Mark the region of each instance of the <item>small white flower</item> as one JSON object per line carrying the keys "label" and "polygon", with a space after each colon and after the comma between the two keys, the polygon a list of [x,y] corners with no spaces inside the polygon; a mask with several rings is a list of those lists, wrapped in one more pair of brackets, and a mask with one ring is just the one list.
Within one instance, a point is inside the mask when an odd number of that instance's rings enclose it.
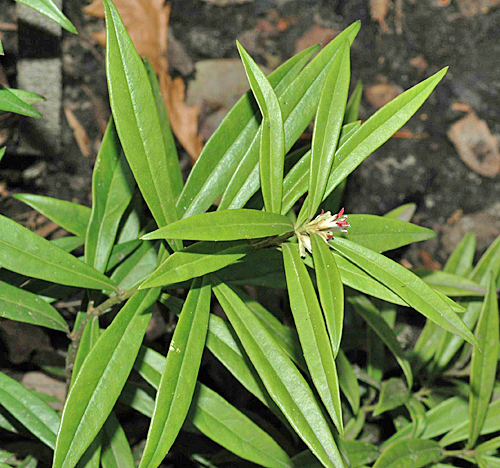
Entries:
{"label": "small white flower", "polygon": [[306,250],[312,253],[312,249],[310,237],[311,234],[318,234],[328,245],[328,240],[333,238],[333,231],[347,233],[347,228],[350,226],[347,220],[347,215],[344,215],[344,209],[342,208],[337,214],[333,215],[329,212],[323,212],[314,219],[306,223],[296,231],[296,233],[299,243],[299,252],[302,257],[305,257],[305,252]]}

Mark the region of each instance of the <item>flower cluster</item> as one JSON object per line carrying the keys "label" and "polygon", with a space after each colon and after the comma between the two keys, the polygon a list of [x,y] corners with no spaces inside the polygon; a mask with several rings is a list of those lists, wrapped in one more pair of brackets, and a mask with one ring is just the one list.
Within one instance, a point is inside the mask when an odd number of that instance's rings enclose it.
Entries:
{"label": "flower cluster", "polygon": [[323,211],[314,219],[301,226],[296,232],[299,243],[299,251],[301,256],[305,258],[305,252],[306,250],[312,253],[312,249],[310,237],[311,234],[318,234],[327,243],[333,236],[333,231],[348,233],[346,228],[350,227],[350,226],[347,220],[347,215],[344,215],[344,210],[343,208],[336,214],[332,216],[330,211],[325,212]]}

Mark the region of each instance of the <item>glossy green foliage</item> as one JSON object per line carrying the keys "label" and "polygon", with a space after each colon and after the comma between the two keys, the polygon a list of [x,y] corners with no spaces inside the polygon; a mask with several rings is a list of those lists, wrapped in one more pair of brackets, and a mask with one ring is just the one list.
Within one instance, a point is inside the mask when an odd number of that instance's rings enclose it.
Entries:
{"label": "glossy green foliage", "polygon": [[442,327],[460,336],[472,344],[477,345],[477,341],[467,327],[440,296],[416,276],[397,263],[366,248],[345,239],[337,238],[335,243],[331,244],[333,248],[376,278],[418,311],[435,322]]}
{"label": "glossy green foliage", "polygon": [[343,434],[342,412],[340,398],[340,390],[335,362],[325,323],[325,319],[309,274],[296,249],[285,243],[282,247],[285,267],[285,271],[291,308],[306,362],[313,381],[318,392],[339,432]]}
{"label": "glossy green foliage", "polygon": [[24,101],[20,98],[15,95],[10,89],[0,85],[0,111],[7,112],[11,112],[22,115],[30,117],[38,118],[42,118],[41,114],[29,104]]}
{"label": "glossy green foliage", "polygon": [[131,200],[135,186],[135,182],[124,154],[123,154],[117,132],[112,118],[111,118],[104,136],[94,167],[92,185],[92,210],[86,234],[85,249],[85,262],[100,272],[105,272],[115,239],[121,218]]}
{"label": "glossy green foliage", "polygon": [[[437,235],[434,231],[417,225],[395,219],[370,215],[355,215],[348,215],[348,220],[350,226],[347,234],[342,234],[343,237],[363,246],[378,252],[383,252],[401,247],[413,243],[433,238]],[[341,233],[335,233],[335,236],[341,236]]]}
{"label": "glossy green foliage", "polygon": [[392,378],[383,382],[378,403],[373,413],[375,417],[385,412],[399,407],[407,403],[410,397],[410,392],[408,388],[402,380],[397,378]]}
{"label": "glossy green foliage", "polygon": [[56,436],[60,422],[60,417],[48,404],[21,384],[0,371],[0,405],[34,435],[50,448],[54,448],[56,441]]}
{"label": "glossy green foliage", "polygon": [[439,462],[443,457],[443,451],[439,444],[435,441],[413,438],[396,442],[386,449],[382,455],[373,466],[375,468],[405,468],[409,467],[416,468],[424,467],[431,463]]}
{"label": "glossy green foliage", "polygon": [[65,321],[58,311],[45,301],[36,295],[24,290],[10,285],[10,284],[0,281],[0,317],[41,326],[65,332],[69,331]]}
{"label": "glossy green foliage", "polygon": [[357,121],[359,113],[359,109],[361,101],[363,88],[361,79],[357,81],[356,86],[348,100],[345,112],[344,119],[345,124]]}
{"label": "glossy green foliage", "polygon": [[259,165],[260,169],[260,183],[266,211],[276,213],[281,213],[283,169],[285,150],[283,119],[280,104],[271,84],[265,75],[238,41],[237,45],[252,91],[261,111],[262,117],[260,132]]}
{"label": "glossy green foliage", "polygon": [[140,467],[157,467],[165,457],[178,434],[181,428],[191,403],[206,338],[210,308],[210,286],[205,280],[195,279],[182,309],[179,320],[170,344],[165,366],[159,386],[154,410],[146,444],[141,461]]}
{"label": "glossy green foliage", "polygon": [[493,391],[498,364],[500,347],[499,314],[495,281],[490,277],[487,294],[478,321],[475,334],[482,351],[473,348],[470,380],[471,390],[469,400],[469,416],[471,423],[468,443],[468,447],[473,447],[479,435],[487,414],[488,407]]}
{"label": "glossy green foliage", "polygon": [[150,310],[159,294],[159,290],[154,289],[147,291],[140,291],[130,298],[87,356],[69,393],[64,409],[56,443],[53,466],[54,468],[74,466],[94,439],[109,415],[120,393],[131,370],[151,316]]}
{"label": "glossy green foliage", "polygon": [[20,274],[65,285],[94,289],[115,289],[114,283],[102,274],[50,242],[17,223],[0,215],[0,266]]}
{"label": "glossy green foliage", "polygon": [[71,202],[43,196],[31,194],[15,194],[14,197],[38,211],[43,215],[76,236],[85,237],[90,218],[91,211],[88,207]]}
{"label": "glossy green foliage", "polygon": [[328,179],[332,166],[343,122],[350,80],[350,44],[348,40],[344,40],[337,52],[323,85],[316,114],[312,143],[308,195],[309,199],[307,217],[312,219],[322,201]]}
{"label": "glossy green foliage", "polygon": [[245,239],[251,239],[282,235],[293,231],[293,225],[289,218],[279,214],[246,209],[239,209],[205,213],[180,220],[175,223],[152,232],[141,238],[145,240],[158,239],[177,239],[219,241],[227,241]]}
{"label": "glossy green foliage", "polygon": [[134,468],[135,466],[133,455],[125,433],[113,411],[108,417],[103,427],[102,436],[102,440],[101,463],[103,468]]}
{"label": "glossy green foliage", "polygon": [[60,10],[52,0],[16,0],[16,1],[36,10],[41,13],[53,20],[65,29],[72,33],[77,34],[77,32],[74,26],[68,19]]}
{"label": "glossy green foliage", "polygon": [[310,388],[300,373],[271,335],[232,289],[223,283],[218,283],[213,288],[215,293],[244,348],[272,398],[279,407],[297,433],[316,456],[326,467],[343,467],[345,464],[333,437],[330,429]]}
{"label": "glossy green foliage", "polygon": [[[126,157],[142,194],[159,226],[164,226],[178,219],[175,204],[175,198],[168,172],[168,162],[163,138],[157,138],[163,134],[153,92],[146,70],[129,36],[117,11],[111,0],[104,0],[106,19],[107,42],[106,59],[108,83],[111,107],[118,134]],[[179,248],[181,244],[175,241],[174,245]]]}
{"label": "glossy green foliage", "polygon": [[231,242],[202,242],[194,244],[168,257],[145,282],[141,285],[141,289],[146,288],[166,285],[189,280],[193,278],[202,276],[208,273],[217,271],[239,260],[252,251],[252,246],[246,241],[235,241]]}

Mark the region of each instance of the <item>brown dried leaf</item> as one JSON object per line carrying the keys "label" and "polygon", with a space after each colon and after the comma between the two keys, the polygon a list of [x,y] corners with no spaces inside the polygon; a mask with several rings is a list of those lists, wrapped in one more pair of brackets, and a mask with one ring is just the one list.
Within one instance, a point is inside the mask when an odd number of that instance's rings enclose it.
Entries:
{"label": "brown dried leaf", "polygon": [[84,157],[88,157],[91,153],[91,147],[90,140],[83,126],[73,113],[69,105],[65,105],[64,109],[65,115],[69,125],[73,132],[76,141]]}
{"label": "brown dried leaf", "polygon": [[480,13],[484,14],[488,12],[490,8],[500,5],[500,0],[457,0],[457,1],[461,14],[468,17],[474,16]]}
{"label": "brown dried leaf", "polygon": [[[170,4],[164,5],[164,0],[115,0],[115,4],[134,44],[139,54],[149,59],[159,77],[160,85],[172,129],[177,138],[187,151],[193,161],[197,159],[203,146],[202,136],[198,134],[198,124],[199,110],[198,106],[189,107],[184,103],[185,85],[181,78],[172,79],[168,73],[167,47],[168,39],[168,25],[171,8]],[[84,8],[85,12],[94,16],[103,17],[104,13],[102,0],[95,0],[92,4]],[[101,33],[97,33],[92,36],[101,43],[103,37]]]}
{"label": "brown dried leaf", "polygon": [[365,89],[365,96],[367,100],[375,109],[379,109],[399,95],[402,91],[401,87],[394,85],[381,83],[368,86]]}
{"label": "brown dried leaf", "polygon": [[500,173],[500,158],[499,143],[497,138],[491,133],[485,120],[480,120],[473,111],[466,116],[453,124],[448,132],[448,136],[457,150],[461,159],[474,171],[484,176],[493,178]]}
{"label": "brown dried leaf", "polygon": [[295,42],[295,54],[307,48],[316,44],[320,43],[324,46],[336,37],[340,33],[334,29],[328,28],[324,28],[317,24],[306,30],[306,32]]}
{"label": "brown dried leaf", "polygon": [[385,21],[385,18],[387,14],[389,5],[389,0],[370,0],[370,13],[373,20],[378,22],[381,27],[383,33],[389,33],[390,30]]}

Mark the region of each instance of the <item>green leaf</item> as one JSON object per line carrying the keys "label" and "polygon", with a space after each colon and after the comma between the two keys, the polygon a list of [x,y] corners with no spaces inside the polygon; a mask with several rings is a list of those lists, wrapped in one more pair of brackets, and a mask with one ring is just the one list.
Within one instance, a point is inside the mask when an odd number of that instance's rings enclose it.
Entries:
{"label": "green leaf", "polygon": [[141,289],[157,286],[163,286],[169,284],[185,281],[197,277],[219,270],[235,262],[243,257],[252,250],[252,246],[247,242],[199,242],[188,247],[169,256],[141,286]]}
{"label": "green leaf", "polygon": [[36,437],[49,447],[53,449],[55,445],[57,433],[60,421],[59,415],[44,401],[22,385],[10,377],[0,371],[0,404],[17,420]]}
{"label": "green leaf", "polygon": [[343,286],[338,268],[336,264],[334,255],[322,239],[316,235],[312,235],[311,240],[313,251],[314,266],[316,273],[316,279],[322,308],[327,326],[334,358],[337,356],[340,346],[342,335],[344,312],[344,295]]}
{"label": "green leaf", "polygon": [[324,197],[328,196],[335,188],[343,180],[368,156],[384,143],[410,119],[413,114],[417,111],[446,73],[447,67],[413,87],[391,101],[372,115],[346,143],[337,150],[335,157],[334,168],[329,178]]}
{"label": "green leaf", "polygon": [[360,390],[358,382],[352,366],[340,347],[336,359],[336,363],[340,388],[344,394],[348,401],[354,414],[358,414],[360,405]]}
{"label": "green leaf", "polygon": [[16,0],[16,1],[34,9],[39,12],[45,15],[54,21],[65,29],[72,33],[77,34],[77,31],[73,24],[69,21],[67,17],[63,14],[52,0]]}
{"label": "green leaf", "polygon": [[167,165],[168,169],[167,174],[170,179],[171,186],[174,194],[176,200],[183,189],[183,179],[180,167],[175,141],[171,129],[165,106],[164,99],[161,93],[160,86],[154,69],[149,60],[144,58],[144,64],[152,89],[154,97],[162,132],[163,140],[167,158]]}
{"label": "green leaf", "polygon": [[478,463],[479,468],[500,468],[500,458],[491,456],[481,455],[476,455],[476,459]]}
{"label": "green leaf", "polygon": [[129,444],[126,435],[115,414],[111,412],[103,427],[102,436],[103,440],[101,458],[101,463],[103,468],[135,468],[134,458]]}
{"label": "green leaf", "polygon": [[0,39],[0,55],[4,56],[2,55],[4,55],[4,51],[2,42]]}
{"label": "green leaf", "polygon": [[451,273],[464,277],[466,275],[472,270],[473,261],[475,252],[476,242],[476,237],[474,233],[470,232],[465,234],[460,242],[449,257],[443,269],[444,272]]}
{"label": "green leaf", "polygon": [[491,439],[475,447],[475,451],[478,453],[483,453],[487,454],[488,452],[492,452],[499,449],[500,447],[500,436]]}
{"label": "green leaf", "polygon": [[17,97],[22,100],[26,103],[30,105],[46,100],[46,98],[36,93],[30,92],[23,90],[19,89],[15,89],[9,88],[9,91],[15,95]]}
{"label": "green leaf", "polygon": [[[254,156],[258,159],[260,113],[254,99],[251,90],[243,95],[226,116],[205,145],[190,174],[178,201],[177,206],[178,214],[187,217],[204,212],[219,198],[226,188],[240,162],[249,148],[254,152]],[[297,75],[310,58],[317,52],[319,46],[312,46],[294,56],[269,75],[268,79],[275,90],[276,95],[280,96],[284,90]]]}
{"label": "green leaf", "polygon": [[[500,431],[500,399],[489,404],[485,419],[479,435],[485,435]],[[439,441],[440,445],[444,447],[462,441],[467,440],[470,432],[470,420],[468,419],[459,424],[454,426],[454,428],[449,432]]]}
{"label": "green leaf", "polygon": [[0,280],[0,317],[21,322],[29,323],[64,332],[68,332],[68,326],[66,322],[56,309],[36,295],[22,289],[20,289]]}
{"label": "green leaf", "polygon": [[373,466],[373,468],[418,468],[423,467],[431,463],[435,463],[441,460],[444,456],[443,451],[437,442],[429,440],[425,440],[413,438],[414,439],[407,439],[396,442],[386,449],[381,456]]}
{"label": "green leaf", "polygon": [[7,88],[0,84],[0,110],[6,112],[12,112],[18,114],[36,118],[42,118],[42,115],[38,111],[18,97]]}
{"label": "green leaf", "polygon": [[145,240],[158,239],[184,239],[193,240],[224,241],[259,238],[282,235],[293,231],[292,222],[286,217],[279,214],[246,209],[239,209],[205,213],[183,219],[145,235],[141,239]]}
{"label": "green leaf", "polygon": [[[467,420],[468,412],[468,405],[465,399],[458,397],[452,397],[439,404],[425,413],[425,429],[419,437],[423,439],[430,439],[444,434]],[[410,423],[402,428],[382,444],[382,449],[387,447],[395,441],[404,438],[411,438],[414,428],[414,424]]]}
{"label": "green leaf", "polygon": [[43,196],[25,193],[27,194],[13,194],[15,198],[25,203],[69,232],[81,237],[85,237],[90,218],[91,211],[88,207],[71,202]]}
{"label": "green leaf", "polygon": [[60,284],[92,289],[116,289],[114,283],[102,274],[40,236],[8,218],[0,216],[0,266],[20,274]]}
{"label": "green leaf", "polygon": [[0,148],[0,163],[2,159],[5,154],[6,150],[6,149],[5,145],[4,147]]}
{"label": "green leaf", "polygon": [[414,274],[395,262],[369,249],[342,238],[336,238],[335,242],[331,244],[333,248],[377,279],[398,295],[412,307],[442,327],[462,337],[472,344],[477,346],[477,341],[470,331],[442,298]]}
{"label": "green leaf", "polygon": [[285,151],[284,146],[284,132],[283,121],[280,104],[271,84],[265,75],[237,40],[237,46],[252,90],[261,112],[262,116],[260,131],[260,147],[259,151],[260,183],[266,212],[281,213],[283,169]]}
{"label": "green leaf", "polygon": [[203,279],[197,278],[193,282],[181,313],[180,317],[170,344],[165,366],[157,393],[154,411],[141,461],[140,468],[147,467],[156,468],[164,458],[178,435],[190,406],[193,395],[206,337],[210,310],[210,303],[211,287]]}
{"label": "green leaf", "polygon": [[[411,223],[385,217],[364,214],[360,215],[348,215],[349,226],[348,234],[334,233],[335,238],[342,237],[368,248],[378,252],[382,252],[395,249],[413,243],[433,238],[437,235],[434,231]],[[335,242],[334,238],[331,242]]]}
{"label": "green leaf", "polygon": [[341,436],[343,435],[342,412],[340,398],[340,390],[335,362],[322,311],[311,280],[309,274],[296,249],[286,243],[282,245],[286,277],[291,308],[306,362],[313,381],[318,392]]}
{"label": "green leaf", "polygon": [[385,343],[400,365],[405,375],[409,389],[411,389],[413,384],[413,377],[410,363],[406,358],[394,332],[389,326],[375,306],[371,302],[368,298],[360,295],[348,298],[349,302],[353,305],[355,309],[379,337]]}
{"label": "green leaf", "polygon": [[359,108],[361,101],[363,88],[362,81],[358,79],[356,86],[348,100],[345,112],[344,119],[345,124],[354,122],[358,120]]}
{"label": "green leaf", "polygon": [[374,445],[368,442],[356,440],[349,441],[343,441],[342,446],[346,452],[352,468],[359,467],[363,465],[369,464],[376,460],[380,454],[378,448]]}
{"label": "green leaf", "polygon": [[136,292],[127,302],[87,356],[77,377],[69,392],[64,409],[55,449],[53,468],[68,468],[75,465],[102,427],[110,413],[130,373],[151,316],[151,309],[160,291],[156,289]]}
{"label": "green leaf", "polygon": [[[468,278],[483,287],[487,287],[490,272],[496,279],[500,271],[500,235],[488,248],[479,261],[474,269],[469,273]],[[462,345],[464,341],[460,336],[447,336],[443,337],[442,346],[436,351],[435,360],[437,368],[442,369],[450,362]],[[469,329],[473,329],[479,317],[482,306],[482,301],[470,301],[465,304],[467,311],[463,314],[462,319]],[[469,247],[469,253],[471,248]]]}
{"label": "green leaf", "polygon": [[300,373],[271,335],[231,288],[223,283],[218,283],[213,289],[251,361],[254,365],[269,393],[301,438],[326,467],[343,468],[345,464],[337,447],[328,424],[310,388]]}
{"label": "green leaf", "polygon": [[472,358],[470,380],[471,390],[469,398],[469,412],[471,423],[467,447],[473,447],[477,440],[485,419],[494,386],[500,348],[499,327],[499,312],[494,278],[490,277],[487,294],[484,302],[476,328],[475,334],[482,352],[479,352],[475,347],[472,351]]}
{"label": "green leaf", "polygon": [[[304,155],[290,170],[287,174],[283,182],[283,195],[282,214],[286,214],[302,196],[308,189],[310,165],[311,151],[307,151]],[[338,146],[341,147],[349,138],[353,136],[362,122],[359,121],[343,125]]]}
{"label": "green leaf", "polygon": [[[111,109],[123,149],[142,194],[151,211],[156,222],[161,227],[178,220],[175,204],[175,198],[168,173],[168,161],[163,138],[158,138],[162,131],[153,93],[146,70],[129,36],[117,11],[111,0],[104,0],[107,37],[106,63]],[[175,241],[176,248],[181,248],[181,243]]]}
{"label": "green leaf", "polygon": [[485,296],[486,290],[476,282],[458,275],[443,271],[424,269],[412,269],[411,271],[424,281],[427,284],[437,291],[448,296]]}
{"label": "green leaf", "polygon": [[[283,118],[285,135],[285,152],[289,151],[308,125],[316,112],[321,90],[327,74],[334,59],[334,55],[347,38],[351,44],[360,28],[360,23],[356,22],[344,30],[321,51],[304,69],[301,73],[284,91],[281,95],[278,94]],[[250,198],[259,188],[259,171],[257,141],[246,152],[238,166],[234,171],[221,200],[218,209],[235,209],[243,207]]]}
{"label": "green leaf", "polygon": [[220,396],[209,388],[198,383],[193,400],[194,403],[189,414],[188,418],[196,428],[216,442],[242,458],[252,461],[260,466],[278,468],[291,466],[290,458],[282,448],[264,431]]}
{"label": "green leaf", "polygon": [[94,166],[92,182],[92,210],[86,234],[85,251],[85,262],[101,272],[106,271],[107,264],[113,247],[121,218],[131,200],[135,186],[135,182],[120,144],[113,120],[111,117]]}
{"label": "green leaf", "polygon": [[350,78],[350,42],[345,38],[338,50],[324,82],[322,88],[315,120],[312,144],[309,176],[308,205],[307,218],[312,219],[321,203],[332,166],[344,118],[344,112],[346,107]]}
{"label": "green leaf", "polygon": [[408,402],[410,397],[410,391],[403,381],[397,378],[392,378],[383,382],[378,402],[372,416],[377,416],[387,411],[392,410],[401,406]]}
{"label": "green leaf", "polygon": [[409,222],[415,213],[417,207],[416,203],[410,203],[402,205],[397,207],[383,215],[384,217],[393,219],[397,219],[401,221]]}
{"label": "green leaf", "polygon": [[[192,405],[186,418],[201,432],[225,448],[241,457],[262,465],[275,467],[289,466],[287,455],[268,434],[220,396],[209,388],[198,382],[196,387]],[[165,364],[165,357],[149,348],[142,348],[135,365],[138,372],[157,390]],[[134,394],[127,394],[127,403],[147,416],[151,417],[153,409],[153,399],[142,388],[134,387]],[[125,388],[133,389],[129,382]],[[248,434],[253,434],[249,439]]]}

